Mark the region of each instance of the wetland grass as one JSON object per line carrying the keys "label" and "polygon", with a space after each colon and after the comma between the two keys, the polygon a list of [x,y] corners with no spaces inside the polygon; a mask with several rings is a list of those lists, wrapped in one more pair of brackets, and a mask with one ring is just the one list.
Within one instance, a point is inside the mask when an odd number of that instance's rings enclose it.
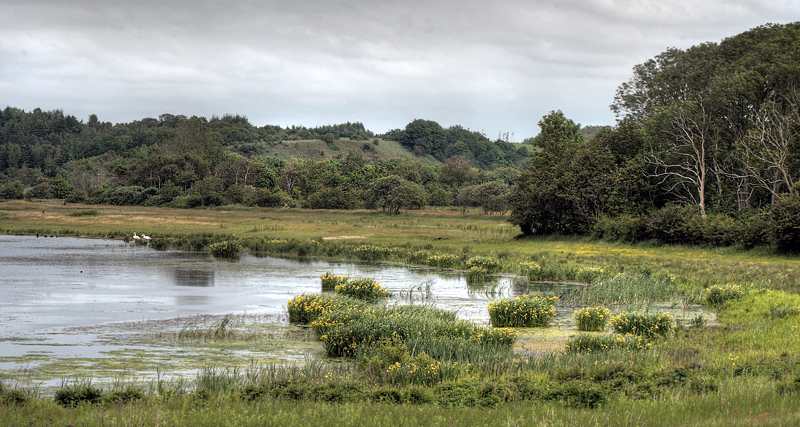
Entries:
{"label": "wetland grass", "polygon": [[[0,226],[8,233],[78,234],[86,236],[121,235],[132,225],[177,245],[203,248],[216,241],[238,239],[249,253],[299,257],[327,257],[410,263],[465,270],[467,261],[478,256],[496,258],[499,272],[518,273],[532,280],[552,279],[582,281],[575,291],[561,297],[560,306],[602,305],[618,309],[653,302],[702,303],[716,310],[717,322],[630,338],[644,347],[619,346],[590,351],[570,351],[574,348],[597,348],[581,335],[560,349],[514,355],[507,345],[485,345],[488,329],[469,329],[470,339],[454,339],[455,333],[473,327],[427,314],[405,312],[406,323],[393,319],[392,311],[335,295],[300,295],[286,304],[292,323],[308,324],[319,320],[319,332],[345,338],[341,346],[348,359],[312,363],[310,367],[265,366],[258,374],[222,370],[191,381],[155,388],[134,404],[59,406],[44,398],[0,407],[0,424],[47,424],[46,415],[64,423],[96,425],[113,415],[129,425],[288,425],[325,424],[336,418],[338,425],[395,425],[400,418],[409,425],[472,424],[479,420],[491,425],[524,424],[529,420],[554,425],[797,425],[800,421],[799,396],[800,358],[789,349],[800,348],[800,316],[792,311],[800,305],[800,260],[764,249],[741,251],[683,247],[612,244],[580,238],[536,237],[513,240],[513,229],[501,219],[474,215],[404,214],[393,216],[371,213],[257,209],[247,210],[172,210],[161,208],[91,206],[100,213],[89,223],[50,202],[9,202],[0,204]],[[744,287],[748,291],[719,305],[706,298],[703,289],[730,284]],[[358,242],[322,241],[322,236],[362,235]],[[600,341],[617,335],[589,334]]]}

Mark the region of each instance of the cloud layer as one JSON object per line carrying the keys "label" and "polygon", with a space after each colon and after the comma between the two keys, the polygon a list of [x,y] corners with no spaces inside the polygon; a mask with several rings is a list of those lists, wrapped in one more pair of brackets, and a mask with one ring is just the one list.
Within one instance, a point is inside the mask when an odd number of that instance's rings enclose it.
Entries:
{"label": "cloud layer", "polygon": [[433,119],[445,126],[457,124],[495,136],[498,132],[514,132],[516,141],[537,134],[537,121],[550,110],[561,109],[567,116],[582,124],[613,124],[615,118],[608,108],[617,86],[629,78],[632,67],[672,46],[684,48],[706,41],[717,41],[769,22],[784,23],[800,19],[800,4],[793,1],[590,0],[408,1],[279,0],[226,2],[193,0],[128,1],[120,0],[0,0],[0,103],[21,108],[61,109],[84,120],[94,112],[104,121],[124,122],[165,113],[208,116],[230,113],[246,115],[254,125],[274,124],[315,126],[359,120],[376,133],[403,126],[415,118]]}

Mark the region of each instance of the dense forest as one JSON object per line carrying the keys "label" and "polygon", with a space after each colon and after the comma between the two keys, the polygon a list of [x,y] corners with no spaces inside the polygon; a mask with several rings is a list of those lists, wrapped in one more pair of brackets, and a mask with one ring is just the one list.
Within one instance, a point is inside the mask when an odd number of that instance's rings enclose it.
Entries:
{"label": "dense forest", "polygon": [[[23,111],[9,106],[0,113],[0,198],[60,198],[73,202],[191,207],[231,204],[339,209],[367,208],[391,212],[425,206],[457,206],[463,211],[478,206],[486,214],[511,212],[510,220],[525,234],[590,234],[609,240],[752,246],[775,243],[780,250],[800,249],[800,198],[797,180],[800,175],[800,24],[765,25],[715,43],[705,43],[686,49],[671,48],[634,68],[631,78],[619,86],[611,108],[619,117],[615,126],[582,128],[559,111],[552,111],[540,120],[541,133],[518,144],[491,139],[457,125],[446,129],[435,122],[419,119],[382,135],[375,135],[358,122],[312,128],[252,125],[241,115],[206,118],[165,115],[124,124],[103,123],[94,115],[85,123],[60,111]],[[272,156],[272,147],[312,140],[324,147],[300,159]]]}

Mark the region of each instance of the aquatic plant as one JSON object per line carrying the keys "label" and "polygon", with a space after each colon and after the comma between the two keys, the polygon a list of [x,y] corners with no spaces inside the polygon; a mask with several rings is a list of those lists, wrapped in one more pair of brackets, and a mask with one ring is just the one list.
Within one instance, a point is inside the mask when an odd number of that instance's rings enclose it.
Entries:
{"label": "aquatic plant", "polygon": [[674,329],[675,325],[672,314],[666,313],[655,314],[636,312],[625,312],[611,318],[609,322],[615,331],[620,334],[628,334],[646,337],[664,336]]}
{"label": "aquatic plant", "polygon": [[565,350],[567,353],[600,352],[615,349],[640,350],[652,348],[652,344],[643,336],[616,334],[580,333],[569,338],[565,344]]}
{"label": "aquatic plant", "polygon": [[349,308],[356,306],[366,306],[365,302],[343,295],[338,294],[308,295],[304,294],[288,300],[287,309],[291,323],[302,324],[308,324],[314,321],[321,315],[338,309]]}
{"label": "aquatic plant", "polygon": [[472,266],[467,270],[466,275],[466,282],[469,284],[477,284],[482,283],[486,281],[486,276],[489,272],[487,270],[481,267],[477,266]]}
{"label": "aquatic plant", "polygon": [[578,330],[583,331],[603,331],[607,323],[611,316],[610,310],[604,307],[586,307],[577,310],[573,313]]}
{"label": "aquatic plant", "polygon": [[224,241],[210,244],[209,247],[212,256],[216,258],[235,258],[239,256],[239,252],[242,250],[243,246],[236,241],[229,241]]}
{"label": "aquatic plant", "polygon": [[355,298],[369,302],[372,302],[383,298],[387,298],[389,292],[377,282],[371,279],[361,278],[348,280],[335,286],[334,289],[337,294],[349,296]]}
{"label": "aquatic plant", "polygon": [[704,290],[706,303],[711,306],[715,307],[719,307],[727,301],[740,299],[745,295],[745,291],[743,287],[739,285],[728,284],[726,285],[712,285]]}
{"label": "aquatic plant", "polygon": [[327,272],[321,276],[321,287],[323,291],[333,291],[337,285],[347,282],[350,276],[340,275],[334,275],[329,272]]}
{"label": "aquatic plant", "polygon": [[530,281],[540,280],[541,278],[542,267],[536,262],[524,262],[519,265],[519,273],[524,276]]}
{"label": "aquatic plant", "polygon": [[540,293],[526,294],[513,298],[499,300],[489,303],[488,308],[491,322],[494,327],[528,327],[547,326],[556,313],[554,305],[558,298],[546,296]]}
{"label": "aquatic plant", "polygon": [[465,262],[465,268],[469,270],[475,267],[482,269],[490,273],[498,271],[500,268],[500,264],[498,260],[494,258],[490,257],[480,256],[476,256],[471,258]]}

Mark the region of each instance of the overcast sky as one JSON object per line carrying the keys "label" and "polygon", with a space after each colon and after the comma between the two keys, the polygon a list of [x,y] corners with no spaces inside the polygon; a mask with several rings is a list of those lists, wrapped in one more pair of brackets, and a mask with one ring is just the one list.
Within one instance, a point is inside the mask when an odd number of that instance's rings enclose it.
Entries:
{"label": "overcast sky", "polygon": [[267,0],[261,1],[135,0],[0,0],[0,107],[59,109],[84,121],[94,112],[102,121],[127,122],[164,113],[205,116],[243,114],[257,127],[268,124],[313,126],[358,121],[376,133],[402,127],[415,118],[434,120],[446,127],[458,124],[496,138],[499,132],[513,132],[515,142],[538,133],[537,121],[551,110],[562,110],[566,116],[583,125],[613,124],[616,118],[609,110],[616,88],[631,76],[632,67],[672,47],[686,48],[705,41],[717,41],[766,23],[786,23],[800,20],[800,2],[793,0],[406,0]]}

